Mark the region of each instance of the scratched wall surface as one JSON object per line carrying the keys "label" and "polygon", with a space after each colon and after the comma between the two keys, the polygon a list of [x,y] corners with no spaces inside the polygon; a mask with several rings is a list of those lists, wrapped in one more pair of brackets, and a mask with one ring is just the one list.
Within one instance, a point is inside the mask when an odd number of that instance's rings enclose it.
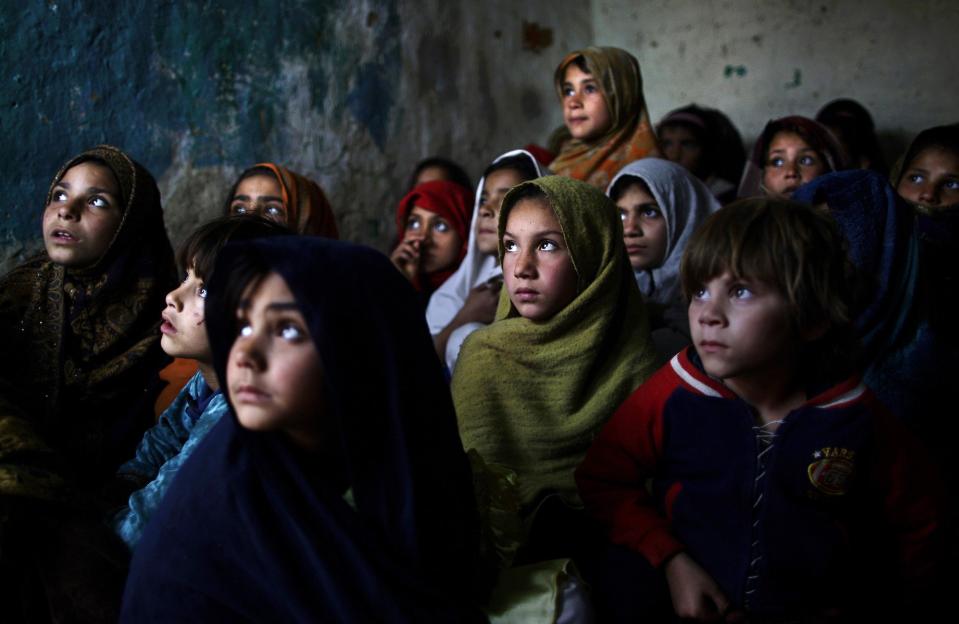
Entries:
{"label": "scratched wall surface", "polygon": [[199,223],[217,214],[230,184],[240,170],[258,161],[273,160],[316,179],[329,195],[344,237],[386,249],[393,235],[392,214],[414,163],[426,155],[442,154],[464,163],[474,179],[492,156],[529,142],[542,142],[561,119],[551,81],[553,67],[566,50],[588,44],[592,39],[590,5],[568,1],[490,2],[480,12],[473,3],[398,0],[260,0],[152,2],[34,1],[0,6],[0,131],[0,171],[7,186],[6,201],[0,204],[0,270],[5,271],[42,246],[39,225],[46,190],[59,164],[83,149],[105,141],[122,147],[147,166],[160,181],[168,230],[175,245]]}
{"label": "scratched wall surface", "polygon": [[746,139],[754,138],[768,119],[793,113],[813,116],[824,103],[839,97],[852,97],[863,103],[873,114],[887,151],[895,152],[921,128],[959,120],[955,103],[959,97],[959,81],[954,80],[957,61],[954,32],[959,31],[959,3],[949,0],[674,0],[593,0],[594,30],[600,40],[629,49],[640,58],[652,117],[656,121],[673,108],[694,102],[727,111]]}

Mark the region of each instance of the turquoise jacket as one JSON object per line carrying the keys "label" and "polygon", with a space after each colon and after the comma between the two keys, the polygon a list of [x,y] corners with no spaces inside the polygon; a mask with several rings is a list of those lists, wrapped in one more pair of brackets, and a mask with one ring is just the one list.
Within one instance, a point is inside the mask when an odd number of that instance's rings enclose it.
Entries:
{"label": "turquoise jacket", "polygon": [[228,410],[227,400],[221,391],[213,392],[198,371],[187,383],[171,404],[162,414],[157,424],[146,432],[137,449],[135,457],[118,468],[118,475],[148,482],[146,486],[130,495],[127,506],[114,516],[111,523],[114,530],[132,550],[136,546],[147,523],[161,503],[179,469],[210,430]]}

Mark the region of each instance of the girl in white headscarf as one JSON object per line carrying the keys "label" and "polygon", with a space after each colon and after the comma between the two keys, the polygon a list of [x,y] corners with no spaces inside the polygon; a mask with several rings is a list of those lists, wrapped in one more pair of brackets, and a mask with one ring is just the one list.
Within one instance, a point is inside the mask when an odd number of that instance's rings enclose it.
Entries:
{"label": "girl in white headscarf", "polygon": [[466,255],[457,271],[431,296],[427,309],[427,321],[439,356],[452,372],[462,343],[468,335],[477,329],[492,322],[499,298],[499,292],[502,281],[502,270],[497,261],[498,243],[497,226],[500,207],[504,196],[512,187],[522,182],[540,177],[540,166],[532,154],[524,150],[512,150],[496,158],[487,168],[477,186],[472,223]]}
{"label": "girl in white headscarf", "polygon": [[704,184],[679,164],[655,158],[646,158],[630,163],[619,172],[608,187],[607,193],[620,210],[624,228],[624,240],[640,290],[649,305],[653,342],[662,355],[668,358],[690,343],[686,308],[679,282],[680,263],[686,243],[698,225],[710,214],[720,208],[720,204]]}

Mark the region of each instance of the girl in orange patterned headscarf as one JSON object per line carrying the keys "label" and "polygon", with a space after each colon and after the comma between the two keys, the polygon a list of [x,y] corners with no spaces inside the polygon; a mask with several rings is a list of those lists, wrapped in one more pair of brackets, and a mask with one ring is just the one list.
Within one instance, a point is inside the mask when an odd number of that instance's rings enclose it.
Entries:
{"label": "girl in orange patterned headscarf", "polygon": [[562,103],[565,127],[560,141],[563,147],[559,155],[550,165],[554,173],[584,181],[603,190],[621,168],[632,161],[659,154],[655,135],[649,120],[642,88],[642,79],[638,60],[626,51],[612,47],[591,47],[569,53],[555,71],[555,84]]}
{"label": "girl in orange patterned headscarf", "polygon": [[225,209],[225,214],[256,214],[286,225],[299,234],[316,235],[334,239],[338,238],[338,231],[331,207],[319,185],[312,180],[274,163],[260,163],[243,172],[228,194]]}

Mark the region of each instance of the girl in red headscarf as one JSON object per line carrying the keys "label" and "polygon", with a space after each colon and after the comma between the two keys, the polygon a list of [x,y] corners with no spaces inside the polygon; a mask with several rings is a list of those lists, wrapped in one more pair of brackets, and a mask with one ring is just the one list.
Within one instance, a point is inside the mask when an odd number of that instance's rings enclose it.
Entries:
{"label": "girl in red headscarf", "polygon": [[398,243],[391,255],[392,262],[413,284],[418,291],[427,295],[435,290],[456,270],[466,253],[471,218],[472,202],[470,191],[455,183],[447,181],[432,181],[415,186],[400,202],[397,211]]}

